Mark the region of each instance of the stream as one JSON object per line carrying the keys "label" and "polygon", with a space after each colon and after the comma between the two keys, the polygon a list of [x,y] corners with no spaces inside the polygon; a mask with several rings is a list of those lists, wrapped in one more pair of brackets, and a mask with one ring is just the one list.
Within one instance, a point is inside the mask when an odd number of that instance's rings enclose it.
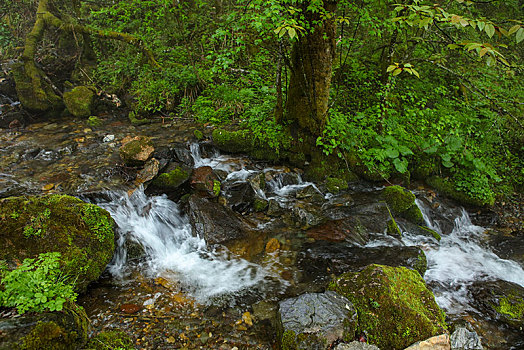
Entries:
{"label": "stream", "polygon": [[[304,181],[300,170],[257,162],[247,158],[221,154],[210,145],[191,142],[192,126],[181,127],[175,142],[166,141],[174,130],[144,126],[139,132],[153,135],[159,153],[177,150],[178,158],[194,168],[210,165],[223,184],[219,200],[233,210],[251,234],[233,250],[220,245],[209,246],[204,239],[193,234],[188,199],[151,194],[141,186],[130,195],[123,174],[125,169],[115,169],[116,143],[107,140],[108,133],[72,122],[30,126],[23,132],[2,131],[0,184],[2,197],[16,193],[68,192],[89,200],[108,210],[118,225],[117,251],[103,276],[78,300],[91,318],[95,331],[121,329],[132,336],[138,348],[174,349],[178,348],[255,349],[272,349],[275,342],[273,319],[279,300],[307,292],[322,291],[336,269],[358,270],[362,264],[391,262],[393,266],[404,265],[422,248],[429,262],[424,278],[451,322],[470,325],[481,336],[485,349],[524,349],[523,331],[508,328],[487,312],[478,298],[486,288],[496,288],[511,282],[524,288],[524,256],[502,257],[492,242],[499,242],[504,234],[494,229],[475,225],[466,210],[422,187],[413,188],[428,227],[442,235],[441,242],[400,221],[403,237],[386,235],[385,225],[387,214],[379,195],[383,187],[367,183],[351,183],[349,190],[330,194],[322,185]],[[118,140],[135,131],[124,123],[112,122],[112,135]],[[248,204],[253,198],[268,201],[268,210],[256,213]]]}

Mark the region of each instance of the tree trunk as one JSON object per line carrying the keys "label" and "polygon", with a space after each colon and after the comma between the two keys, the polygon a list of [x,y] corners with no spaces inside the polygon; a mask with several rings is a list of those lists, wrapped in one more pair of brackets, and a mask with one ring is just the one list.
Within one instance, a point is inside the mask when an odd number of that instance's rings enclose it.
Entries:
{"label": "tree trunk", "polygon": [[309,23],[319,22],[306,35],[302,36],[294,43],[291,55],[291,73],[286,110],[286,119],[292,123],[297,125],[314,135],[321,135],[327,120],[328,104],[332,74],[332,66],[335,53],[335,32],[336,28],[334,13],[336,9],[336,1],[327,1],[324,5],[325,10],[332,16],[328,19],[320,20],[320,15],[306,10],[307,4],[303,6],[303,13]]}

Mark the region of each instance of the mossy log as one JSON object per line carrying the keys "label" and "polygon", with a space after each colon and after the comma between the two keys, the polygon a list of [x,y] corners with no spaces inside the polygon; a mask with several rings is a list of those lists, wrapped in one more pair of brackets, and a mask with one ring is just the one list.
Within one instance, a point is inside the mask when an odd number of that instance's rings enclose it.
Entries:
{"label": "mossy log", "polygon": [[[63,31],[71,31],[78,34],[95,36],[104,39],[109,39],[118,40],[135,46],[141,49],[143,53],[154,67],[160,67],[156,61],[152,52],[141,40],[132,35],[124,33],[95,29],[78,24],[66,22],[53,14],[50,9],[50,0],[40,0],[38,4],[35,23],[30,33],[26,36],[23,53],[21,57],[23,64],[23,68],[20,72],[18,80],[15,76],[17,84],[17,90],[22,104],[29,109],[38,112],[44,112],[57,107],[57,100],[61,100],[61,94],[50,82],[44,72],[37,68],[35,60],[38,44],[42,39],[47,28],[53,27]],[[54,91],[49,89],[49,86],[53,87]]]}

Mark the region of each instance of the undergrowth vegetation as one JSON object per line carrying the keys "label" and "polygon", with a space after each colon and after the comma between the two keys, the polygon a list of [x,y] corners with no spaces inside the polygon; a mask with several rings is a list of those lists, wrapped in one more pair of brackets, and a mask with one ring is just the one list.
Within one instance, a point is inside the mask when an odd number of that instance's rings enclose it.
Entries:
{"label": "undergrowth vegetation", "polygon": [[[429,1],[415,1],[405,5],[371,0],[339,1],[335,18],[337,27],[328,121],[323,133],[317,137],[317,145],[328,155],[332,154],[346,160],[355,157],[386,179],[397,174],[410,174],[422,180],[435,175],[448,179],[455,189],[486,203],[492,203],[496,195],[522,190],[524,183],[523,79],[522,60],[524,34],[522,5],[517,0],[476,3],[468,1],[452,1],[445,10]],[[313,31],[314,24],[305,21],[300,5],[303,1],[282,0],[260,1],[214,1],[126,0],[117,2],[97,0],[88,2],[79,1],[75,19],[91,27],[132,34],[151,49],[161,68],[151,65],[137,46],[115,41],[92,38],[92,48],[96,57],[95,69],[89,72],[89,79],[105,92],[118,94],[140,118],[192,118],[198,122],[219,125],[232,124],[251,130],[255,138],[277,150],[290,141],[283,118],[292,66],[290,60],[293,44]],[[0,21],[0,43],[14,43],[20,30],[13,13]],[[308,11],[317,11],[326,17],[334,15],[323,11],[323,3],[311,2]],[[24,0],[26,6],[36,3]]]}

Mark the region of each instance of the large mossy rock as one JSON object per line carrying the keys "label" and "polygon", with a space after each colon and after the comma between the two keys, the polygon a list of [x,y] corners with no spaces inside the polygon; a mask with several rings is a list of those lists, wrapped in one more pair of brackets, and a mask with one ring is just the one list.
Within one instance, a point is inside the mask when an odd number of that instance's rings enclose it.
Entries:
{"label": "large mossy rock", "polygon": [[358,326],[357,333],[363,332],[367,334],[369,343],[377,345],[380,349],[403,349],[414,343],[446,332],[447,328],[443,311],[439,308],[435,301],[434,296],[427,288],[418,272],[402,267],[391,267],[373,264],[368,266],[359,273],[346,273],[334,279],[328,288],[348,298],[356,307],[358,314]]}
{"label": "large mossy rock", "polygon": [[0,350],[65,350],[81,348],[87,340],[89,332],[89,320],[83,308],[73,305],[68,305],[60,312],[31,313],[15,318],[4,318],[0,320]]}
{"label": "large mossy rock", "polygon": [[414,194],[408,190],[400,186],[395,185],[387,187],[383,190],[383,195],[386,202],[388,206],[394,214],[398,214],[407,220],[415,224],[420,225],[424,225],[424,221],[422,213],[418,207],[415,202],[416,198]]}
{"label": "large mossy rock", "polygon": [[64,103],[67,109],[73,116],[78,117],[89,117],[92,112],[96,94],[92,88],[85,86],[79,86],[74,88],[70,91],[64,93],[63,96]]}
{"label": "large mossy rock", "polygon": [[63,272],[75,279],[75,289],[82,292],[88,284],[98,278],[112,258],[115,246],[114,239],[114,231],[115,223],[107,211],[95,205],[86,203],[74,197],[63,195],[11,197],[0,200],[0,260],[4,260],[12,268],[26,258],[34,258],[44,252],[60,252]]}
{"label": "large mossy rock", "polygon": [[278,317],[279,325],[280,344],[283,350],[323,350],[328,349],[331,345],[337,341],[344,340],[348,341],[354,338],[357,320],[357,314],[350,301],[344,297],[332,291],[328,291],[324,293],[307,293],[294,298],[285,299],[279,303]]}

